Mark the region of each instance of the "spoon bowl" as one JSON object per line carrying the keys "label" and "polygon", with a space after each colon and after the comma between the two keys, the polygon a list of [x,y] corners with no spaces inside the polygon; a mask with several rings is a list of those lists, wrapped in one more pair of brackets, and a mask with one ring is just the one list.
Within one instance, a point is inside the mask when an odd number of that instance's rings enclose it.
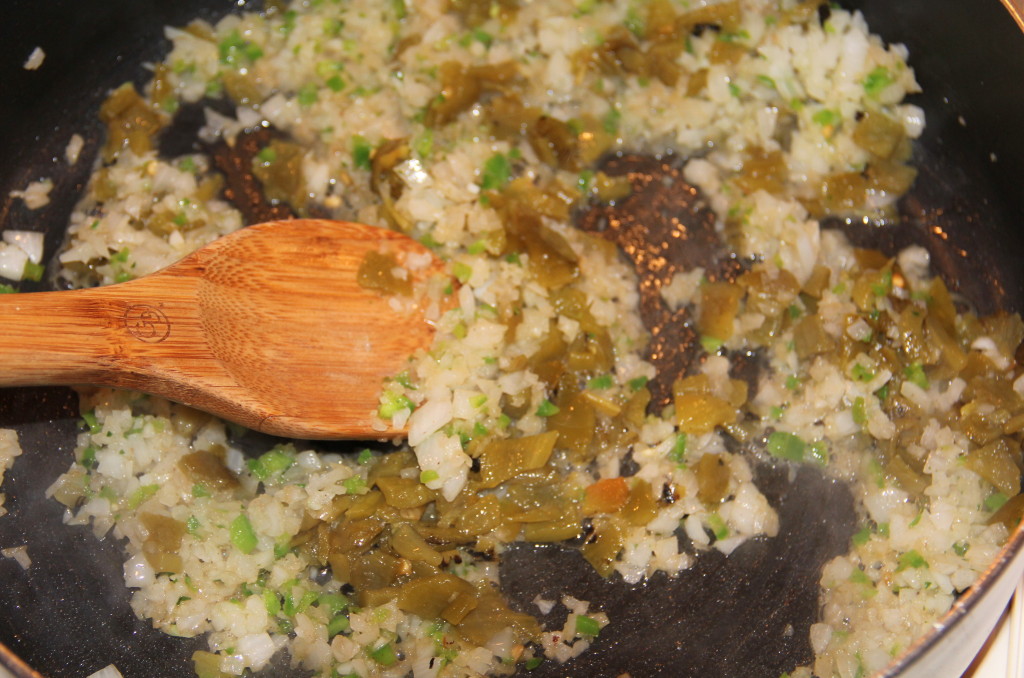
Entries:
{"label": "spoon bowl", "polygon": [[390,255],[413,282],[414,291],[431,276],[443,275],[444,264],[418,242],[393,231],[347,222],[301,219],[258,224],[221,238],[157,273],[121,284],[84,290],[8,295],[0,300],[0,351],[7,357],[0,366],[0,386],[87,384],[128,388],[165,397],[271,435],[310,439],[384,438],[401,436],[403,431],[376,416],[383,380],[400,372],[413,352],[429,347],[435,329],[427,319],[437,312],[424,297],[383,294],[360,284],[358,272],[368,253]]}

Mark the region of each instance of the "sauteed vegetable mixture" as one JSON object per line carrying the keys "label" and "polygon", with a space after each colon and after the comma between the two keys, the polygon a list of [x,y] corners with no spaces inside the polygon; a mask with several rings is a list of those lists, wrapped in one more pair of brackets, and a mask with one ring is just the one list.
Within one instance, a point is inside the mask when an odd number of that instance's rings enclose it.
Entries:
{"label": "sauteed vegetable mixture", "polygon": [[[777,514],[752,480],[756,464],[811,465],[851,487],[861,522],[848,551],[821,573],[821,620],[809,629],[815,660],[789,675],[856,676],[879,670],[921,635],[986,568],[1019,520],[1024,381],[1016,356],[1024,328],[1017,316],[979,317],[929,269],[929,253],[920,247],[885,253],[855,248],[818,220],[835,215],[884,223],[915,178],[910,151],[924,124],[923,112],[903,99],[918,89],[904,49],[871,35],[861,16],[814,0],[393,0],[306,0],[167,29],[171,49],[142,92],[127,84],[112,92],[99,113],[110,133],[60,254],[63,278],[76,286],[116,283],[154,271],[248,220],[238,209],[258,188],[278,213],[327,216],[389,227],[417,237],[449,263],[451,278],[427,284],[428,312],[439,327],[435,344],[382,386],[379,417],[409,427],[407,441],[329,453],[300,441],[282,441],[256,457],[242,454],[238,429],[194,411],[140,394],[107,390],[82,392],[83,427],[73,465],[49,489],[72,523],[127,539],[125,574],[135,612],[171,635],[207,634],[208,648],[193,655],[201,678],[259,672],[277,652],[323,676],[461,676],[508,673],[572,659],[614,629],[615,616],[569,596],[514,610],[501,594],[497,563],[510,541],[557,542],[574,549],[602,575],[633,585],[658,571],[676,575],[712,548],[728,554],[749,539],[771,539],[778,529]],[[579,216],[622,203],[650,179],[682,186],[708,217],[709,235],[725,255],[680,268],[667,259],[670,246],[617,249],[612,216],[574,228]],[[183,110],[205,110],[196,152],[169,155],[161,140]],[[365,262],[366,283],[398,301],[409,292],[404,270],[382,258]],[[605,160],[621,152],[661,157],[662,174],[615,173]],[[534,614],[562,608],[564,626],[543,629]],[[691,342],[680,371],[665,361],[686,335]],[[667,239],[693,242],[697,227],[682,220]],[[641,313],[653,309],[667,322],[645,327]]]}

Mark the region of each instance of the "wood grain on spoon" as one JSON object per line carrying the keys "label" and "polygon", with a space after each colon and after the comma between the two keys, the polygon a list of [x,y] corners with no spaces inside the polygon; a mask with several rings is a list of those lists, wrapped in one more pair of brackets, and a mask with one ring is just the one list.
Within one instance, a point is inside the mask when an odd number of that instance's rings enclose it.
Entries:
{"label": "wood grain on spoon", "polygon": [[85,290],[0,296],[0,385],[91,384],[133,389],[165,397],[272,435],[312,439],[395,437],[403,432],[392,428],[382,431],[376,413],[383,380],[400,372],[416,349],[429,347],[434,333],[421,305],[409,300],[393,309],[390,298],[359,286],[356,272],[369,251],[393,253],[399,262],[410,256],[429,263],[411,273],[416,281],[444,271],[443,264],[418,243],[396,232],[358,224],[317,220],[270,222],[245,228],[214,242],[162,271],[127,283]]}

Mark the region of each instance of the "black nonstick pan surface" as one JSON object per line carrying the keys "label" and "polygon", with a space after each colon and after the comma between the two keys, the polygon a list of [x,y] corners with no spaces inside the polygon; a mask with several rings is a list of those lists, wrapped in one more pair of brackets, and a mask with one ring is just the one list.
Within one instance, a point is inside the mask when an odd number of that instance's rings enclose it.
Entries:
{"label": "black nonstick pan surface", "polygon": [[[805,468],[792,478],[786,470],[764,467],[756,469],[758,485],[779,512],[782,529],[776,539],[751,541],[727,559],[712,552],[675,580],[659,576],[638,587],[599,578],[574,551],[553,546],[512,548],[502,567],[505,592],[523,607],[538,593],[549,599],[568,592],[610,612],[619,623],[587,653],[561,668],[549,661],[530,676],[742,676],[774,678],[812,659],[807,630],[818,614],[817,584],[822,563],[845,550],[854,528],[852,500],[846,489]],[[999,0],[866,0],[841,4],[863,10],[872,29],[886,39],[907,44],[924,94],[912,99],[927,112],[928,126],[915,151],[920,177],[900,206],[901,220],[889,224],[826,224],[846,231],[854,243],[894,251],[914,241],[927,247],[948,284],[983,312],[1024,310],[1024,116],[1024,34]],[[64,527],[60,505],[44,497],[45,488],[69,466],[78,424],[77,397],[65,388],[0,390],[0,426],[18,429],[24,451],[3,483],[9,514],[0,519],[0,547],[27,545],[33,566],[25,572],[11,559],[0,560],[0,661],[16,676],[82,677],[112,663],[128,678],[190,675],[192,651],[203,647],[202,639],[171,638],[133,616],[123,582],[121,547],[111,538],[96,540],[88,527]],[[47,254],[58,251],[67,219],[101,140],[95,112],[108,90],[125,81],[144,82],[147,74],[138,64],[157,58],[166,46],[161,27],[181,24],[198,15],[212,20],[245,4],[220,0],[5,0],[0,8],[0,228],[44,230]],[[909,671],[937,646],[959,642],[960,622],[974,602],[1010,571],[1010,557],[1024,548],[1024,535],[1019,530],[1003,557],[937,633],[890,671]],[[7,194],[45,176],[56,182],[48,207],[32,212]],[[87,139],[81,162],[70,168],[63,162],[64,148],[75,131]],[[35,72],[21,66],[37,44],[46,51],[46,62]],[[263,675],[298,675],[281,656]],[[242,442],[256,449],[267,442],[254,436]],[[22,291],[45,289],[45,283],[22,283]]]}

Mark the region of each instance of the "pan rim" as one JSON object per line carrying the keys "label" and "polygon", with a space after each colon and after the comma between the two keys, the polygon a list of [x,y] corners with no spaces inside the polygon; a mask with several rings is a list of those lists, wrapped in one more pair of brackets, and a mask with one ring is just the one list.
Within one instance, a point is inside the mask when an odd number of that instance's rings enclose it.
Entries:
{"label": "pan rim", "polygon": [[[967,593],[960,597],[949,611],[935,622],[932,629],[908,648],[880,675],[885,677],[896,676],[911,668],[933,649],[953,629],[961,626],[974,610],[979,606],[1001,578],[1014,569],[1024,570],[1024,524],[1021,524],[1006,542],[995,559]],[[0,665],[6,668],[19,678],[44,677],[33,669],[4,644],[0,641]],[[1024,0],[1000,0],[1018,26],[1024,31]]]}

